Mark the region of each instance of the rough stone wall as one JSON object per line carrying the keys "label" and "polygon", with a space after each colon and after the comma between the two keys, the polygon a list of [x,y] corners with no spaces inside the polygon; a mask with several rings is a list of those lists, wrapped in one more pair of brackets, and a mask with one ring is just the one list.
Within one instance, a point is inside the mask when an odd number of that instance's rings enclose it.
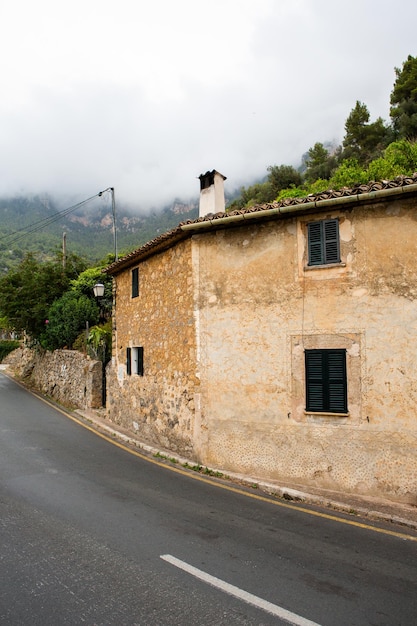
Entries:
{"label": "rough stone wall", "polygon": [[9,354],[2,362],[11,367],[17,377],[22,379],[27,384],[65,406],[70,408],[91,409],[102,407],[102,363],[91,359],[76,351],[68,350],[58,350],[51,352],[37,351],[22,347]]}
{"label": "rough stone wall", "polygon": [[[349,211],[332,210],[318,215],[280,220],[193,236],[196,313],[199,336],[199,359],[201,412],[195,430],[195,449],[201,463],[266,479],[274,479],[396,499],[417,504],[417,381],[416,376],[417,332],[417,275],[415,271],[415,243],[417,239],[417,206],[408,199],[354,208]],[[345,416],[305,412],[304,352],[305,348],[335,348],[347,349],[348,397],[349,414]],[[331,267],[308,268],[306,256],[306,225],[308,221],[336,217],[340,220],[342,264]]]}
{"label": "rough stone wall", "polygon": [[[188,240],[167,251],[142,262],[139,266],[139,295],[132,298],[132,274],[130,269],[116,277],[114,283],[115,310],[113,338],[113,359],[107,370],[107,415],[109,419],[138,435],[144,440],[189,456],[193,458],[194,420],[195,409],[194,394],[199,381],[196,377],[196,354],[195,325],[193,315],[193,286],[191,256],[191,244]],[[144,348],[144,376],[135,373],[133,365],[131,375],[126,366],[127,348],[133,349],[139,347]]]}
{"label": "rough stone wall", "polygon": [[[115,278],[116,309],[113,360],[108,370],[108,417],[148,441],[190,457],[206,465],[257,477],[389,498],[417,505],[417,419],[416,415],[417,275],[414,269],[415,242],[417,238],[417,209],[415,201],[408,198],[389,202],[364,205],[340,211],[334,208],[320,214],[287,218],[199,234],[139,264],[139,297],[132,298],[130,269]],[[348,415],[306,412],[304,350],[310,348],[344,348],[347,355]],[[334,266],[307,268],[307,222],[327,218],[339,218],[342,262]],[[144,376],[128,374],[126,367],[126,348],[144,347]]]}

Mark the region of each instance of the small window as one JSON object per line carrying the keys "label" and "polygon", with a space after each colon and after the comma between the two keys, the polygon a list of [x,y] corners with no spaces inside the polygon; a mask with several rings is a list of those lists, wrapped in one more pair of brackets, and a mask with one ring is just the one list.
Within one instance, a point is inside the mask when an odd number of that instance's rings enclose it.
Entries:
{"label": "small window", "polygon": [[144,351],[143,347],[128,347],[126,353],[126,371],[129,376],[133,374],[141,376],[145,375],[144,374],[144,370],[143,361]]}
{"label": "small window", "polygon": [[337,219],[330,219],[309,223],[308,226],[308,265],[310,266],[336,263],[340,263],[339,227],[339,223]]}
{"label": "small window", "polygon": [[346,353],[346,349],[318,349],[318,350],[305,350],[306,386],[306,411],[317,412],[347,413]]}
{"label": "small window", "polygon": [[144,350],[143,347],[132,347],[132,370],[135,375],[143,376],[144,371],[143,368],[143,354]]}
{"label": "small window", "polygon": [[138,297],[139,293],[139,268],[134,268],[131,273],[132,281],[132,298]]}

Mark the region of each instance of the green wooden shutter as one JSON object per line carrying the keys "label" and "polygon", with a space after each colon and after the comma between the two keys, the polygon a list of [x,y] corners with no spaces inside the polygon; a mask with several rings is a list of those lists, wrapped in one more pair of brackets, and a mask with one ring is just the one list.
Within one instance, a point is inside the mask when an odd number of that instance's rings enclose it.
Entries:
{"label": "green wooden shutter", "polygon": [[132,298],[138,297],[139,293],[139,268],[134,268],[131,273],[132,283]]}
{"label": "green wooden shutter", "polygon": [[126,369],[127,375],[131,375],[131,349],[129,346],[126,351]]}
{"label": "green wooden shutter", "polygon": [[323,412],[346,413],[347,409],[346,352],[344,349],[325,349],[321,350],[305,350],[306,378],[306,410],[314,412]]}
{"label": "green wooden shutter", "polygon": [[305,354],[306,368],[306,408],[310,411],[324,411],[325,401],[323,350],[306,350]]}
{"label": "green wooden shutter", "polygon": [[328,350],[327,355],[328,394],[328,410],[331,412],[342,413],[347,412],[347,394],[346,371],[346,350]]}
{"label": "green wooden shutter", "polygon": [[137,374],[141,376],[145,375],[144,374],[144,348],[142,347],[138,347],[138,355],[137,370]]}
{"label": "green wooden shutter", "polygon": [[322,222],[316,222],[308,224],[308,265],[319,265],[324,263],[323,243],[322,232]]}
{"label": "green wooden shutter", "polygon": [[338,219],[316,221],[308,224],[308,265],[320,265],[340,262],[339,229]]}
{"label": "green wooden shutter", "polygon": [[324,220],[323,222],[324,258],[324,263],[335,263],[340,262],[339,243],[339,235],[338,220],[335,219],[331,220]]}

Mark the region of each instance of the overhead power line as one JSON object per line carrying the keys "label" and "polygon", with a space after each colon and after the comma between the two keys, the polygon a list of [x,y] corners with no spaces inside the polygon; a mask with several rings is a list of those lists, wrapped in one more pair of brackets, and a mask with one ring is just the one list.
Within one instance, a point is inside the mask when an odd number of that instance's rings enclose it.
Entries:
{"label": "overhead power line", "polygon": [[50,216],[37,221],[12,233],[0,237],[0,243],[4,243],[7,245],[13,245],[28,235],[39,231],[69,214],[75,211],[79,208],[93,199],[102,195],[103,192],[99,192],[93,196],[74,205],[62,211],[56,213]]}

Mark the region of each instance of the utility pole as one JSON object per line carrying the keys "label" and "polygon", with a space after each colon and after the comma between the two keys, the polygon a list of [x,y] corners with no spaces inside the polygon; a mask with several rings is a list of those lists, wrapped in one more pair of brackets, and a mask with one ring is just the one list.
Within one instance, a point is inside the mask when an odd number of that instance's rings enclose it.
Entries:
{"label": "utility pole", "polygon": [[114,187],[111,187],[110,189],[112,196],[112,207],[113,223],[114,245],[114,249],[115,261],[118,261],[117,238],[116,213],[115,194],[115,192]]}
{"label": "utility pole", "polygon": [[66,267],[66,234],[64,231],[63,235],[62,250],[62,260],[63,270],[65,273]]}
{"label": "utility pole", "polygon": [[103,193],[107,192],[107,191],[111,193],[112,197],[112,207],[113,227],[114,249],[115,262],[118,260],[117,241],[117,230],[116,213],[115,192],[114,187],[109,187],[104,190],[98,193],[99,198]]}

